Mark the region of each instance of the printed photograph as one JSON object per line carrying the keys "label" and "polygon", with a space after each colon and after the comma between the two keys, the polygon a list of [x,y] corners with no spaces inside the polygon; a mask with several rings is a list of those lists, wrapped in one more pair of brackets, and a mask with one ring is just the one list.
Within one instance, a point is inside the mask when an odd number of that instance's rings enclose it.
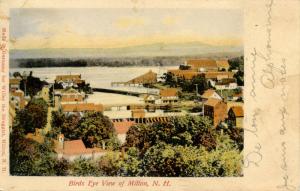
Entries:
{"label": "printed photograph", "polygon": [[[108,176],[131,177],[243,177],[244,119],[244,55],[243,32],[243,10],[239,9],[159,8],[147,8],[143,9],[123,8],[72,9],[68,8],[53,9],[45,8],[10,8],[9,83],[9,164],[11,176],[88,176],[99,177]],[[139,184],[137,181],[129,184]]]}

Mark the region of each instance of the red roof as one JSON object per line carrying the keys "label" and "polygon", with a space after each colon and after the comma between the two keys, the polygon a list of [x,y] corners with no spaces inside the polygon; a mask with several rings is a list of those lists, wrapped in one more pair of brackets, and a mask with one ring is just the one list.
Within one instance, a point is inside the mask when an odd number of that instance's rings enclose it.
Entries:
{"label": "red roof", "polygon": [[201,67],[205,68],[212,67],[217,67],[216,61],[215,60],[201,59],[195,59],[193,60],[189,60],[187,61],[187,65],[193,66],[191,67],[194,68],[203,68]]}
{"label": "red roof", "polygon": [[126,134],[130,127],[134,125],[136,123],[133,121],[124,121],[120,122],[113,122],[115,130],[116,130],[117,134]]}
{"label": "red roof", "polygon": [[215,90],[211,89],[206,90],[204,93],[203,93],[201,97],[207,99],[211,97],[215,92]]}
{"label": "red roof", "polygon": [[235,106],[231,107],[231,109],[237,118],[238,117],[243,117],[244,116],[244,112],[242,107],[240,106]]}
{"label": "red roof", "polygon": [[177,96],[177,94],[178,90],[175,88],[168,88],[164,89],[161,89],[160,92],[160,96],[163,97],[172,97]]}
{"label": "red roof", "polygon": [[62,107],[63,112],[75,112],[92,111],[103,111],[103,106],[102,104],[86,103],[80,103],[76,104],[63,104]]}
{"label": "red roof", "polygon": [[[86,148],[82,140],[80,139],[78,140],[64,141],[63,149],[56,149],[57,152],[63,152],[63,154],[68,155],[76,155],[87,154],[95,152],[102,152],[103,150],[99,148]],[[58,142],[57,143],[58,145]]]}
{"label": "red roof", "polygon": [[219,103],[223,101],[218,99],[213,98],[210,98],[203,104],[214,107]]}

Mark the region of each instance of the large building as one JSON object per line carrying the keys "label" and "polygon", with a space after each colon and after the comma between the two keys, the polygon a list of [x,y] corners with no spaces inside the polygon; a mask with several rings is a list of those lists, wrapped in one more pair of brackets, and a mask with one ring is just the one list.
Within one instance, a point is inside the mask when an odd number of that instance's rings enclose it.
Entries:
{"label": "large building", "polygon": [[173,103],[177,103],[179,99],[178,94],[178,90],[175,88],[167,88],[165,89],[161,89],[160,92],[160,98],[162,103],[168,103],[166,104]]}
{"label": "large building", "polygon": [[205,59],[193,59],[191,60],[187,60],[187,65],[190,66],[191,70],[197,71],[199,72],[214,71],[218,71],[218,67],[216,62],[215,60]]}
{"label": "large building", "polygon": [[80,114],[81,117],[84,113],[85,112],[93,111],[96,112],[103,112],[104,110],[104,108],[102,104],[86,103],[78,103],[74,104],[62,104],[61,107],[62,111],[66,114]]}
{"label": "large building", "polygon": [[219,71],[228,71],[230,66],[227,60],[217,60],[216,63]]}
{"label": "large building", "polygon": [[81,75],[57,75],[55,79],[55,83],[61,84],[64,87],[62,88],[72,87],[74,86],[75,87],[79,85],[80,84],[85,83],[85,81],[81,79]]}
{"label": "large building", "polygon": [[227,107],[226,103],[225,103],[221,100],[213,98],[209,98],[204,104],[204,115],[207,116],[211,118],[213,123],[213,126],[216,127],[219,123],[224,122],[227,117]]}
{"label": "large building", "polygon": [[105,148],[86,148],[86,147],[81,139],[75,140],[66,141],[63,134],[59,134],[58,136],[58,140],[54,140],[55,150],[59,159],[63,158],[70,161],[74,161],[76,159],[80,158],[91,159],[95,159],[100,157],[106,154]]}

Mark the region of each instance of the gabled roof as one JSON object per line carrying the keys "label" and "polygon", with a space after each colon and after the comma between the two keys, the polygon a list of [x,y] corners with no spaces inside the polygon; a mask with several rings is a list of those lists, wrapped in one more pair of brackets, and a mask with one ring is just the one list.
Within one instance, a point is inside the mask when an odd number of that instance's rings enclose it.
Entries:
{"label": "gabled roof", "polygon": [[160,96],[163,97],[173,97],[177,96],[178,90],[175,88],[167,88],[165,89],[161,89],[160,92]]}
{"label": "gabled roof", "polygon": [[221,102],[223,101],[218,99],[212,98],[210,98],[203,104],[206,105],[214,107]]}
{"label": "gabled roof", "polygon": [[14,85],[19,85],[21,80],[21,79],[14,78],[10,78],[9,80],[9,84]]}
{"label": "gabled roof", "polygon": [[131,80],[126,83],[135,83],[133,84],[140,83],[155,83],[157,80],[157,74],[153,72],[151,71],[153,70],[149,70],[148,72]]}
{"label": "gabled roof", "polygon": [[99,148],[86,148],[82,140],[80,139],[78,140],[64,141],[63,146],[63,148],[58,148],[59,143],[56,139],[55,143],[56,147],[56,152],[65,154],[66,155],[74,155],[89,154],[95,152],[101,152],[105,151]]}
{"label": "gabled roof", "polygon": [[113,122],[113,124],[117,134],[126,134],[130,127],[134,125],[136,123],[133,121],[123,121],[121,122]]}
{"label": "gabled roof", "polygon": [[229,64],[227,60],[219,60],[217,61],[216,62],[217,66],[221,68],[229,68]]}
{"label": "gabled roof", "polygon": [[233,78],[234,73],[232,72],[205,72],[204,75],[205,73],[205,78],[208,79],[214,78],[218,78],[218,76],[226,76],[228,78]]}
{"label": "gabled roof", "polygon": [[211,89],[209,89],[205,91],[201,96],[201,98],[203,98],[207,99],[211,97],[215,92],[216,94],[215,90]]}
{"label": "gabled roof", "polygon": [[81,79],[81,75],[57,75],[55,79],[56,81],[60,81],[75,80],[80,80]]}
{"label": "gabled roof", "polygon": [[232,106],[230,110],[232,110],[235,116],[238,117],[243,117],[244,115],[243,107],[239,106],[233,106],[233,108]]}
{"label": "gabled roof", "polygon": [[171,69],[173,70],[168,70],[168,72],[169,72],[175,75],[175,76],[183,78],[187,80],[191,80],[194,77],[198,75],[200,75],[200,73],[193,70],[187,70]]}
{"label": "gabled roof", "polygon": [[215,60],[205,59],[194,59],[190,60],[187,60],[187,65],[193,66],[191,67],[194,68],[199,68],[204,67],[202,68],[213,67],[217,67],[216,61]]}

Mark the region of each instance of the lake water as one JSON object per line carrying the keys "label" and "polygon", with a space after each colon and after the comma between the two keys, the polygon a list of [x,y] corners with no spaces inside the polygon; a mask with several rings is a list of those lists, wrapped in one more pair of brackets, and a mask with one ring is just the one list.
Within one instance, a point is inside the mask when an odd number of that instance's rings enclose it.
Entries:
{"label": "lake water", "polygon": [[88,83],[90,83],[91,87],[108,88],[111,86],[111,82],[125,82],[130,80],[151,70],[159,75],[166,73],[167,69],[171,69],[178,68],[178,66],[170,66],[168,67],[60,67],[38,68],[11,68],[10,71],[11,74],[17,71],[21,73],[25,72],[29,73],[29,71],[33,71],[33,75],[49,82],[54,82],[55,76],[58,75],[77,74],[81,74],[83,79]]}

